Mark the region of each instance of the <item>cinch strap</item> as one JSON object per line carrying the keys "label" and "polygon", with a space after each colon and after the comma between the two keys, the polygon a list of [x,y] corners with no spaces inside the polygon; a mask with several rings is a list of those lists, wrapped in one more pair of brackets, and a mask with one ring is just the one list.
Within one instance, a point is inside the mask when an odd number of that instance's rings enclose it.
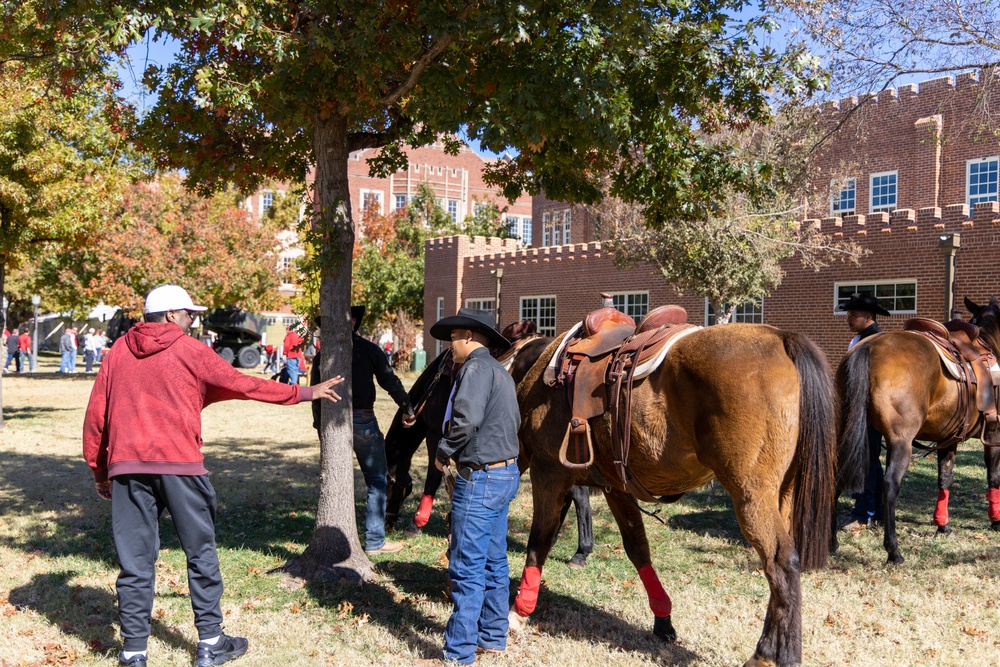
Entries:
{"label": "cinch strap", "polygon": [[672,605],[671,601],[662,586],[651,564],[647,564],[638,569],[638,573],[648,595],[650,608],[656,617],[665,617],[671,615]]}
{"label": "cinch strap", "polygon": [[989,517],[992,522],[1000,521],[1000,487],[995,488],[990,488],[987,493],[987,497],[989,505]]}
{"label": "cinch strap", "polygon": [[413,520],[414,525],[419,528],[423,528],[428,523],[431,512],[434,499],[434,495],[424,494],[421,498],[418,508]]}
{"label": "cinch strap", "polygon": [[942,489],[939,490],[937,503],[933,518],[935,525],[942,527],[948,524],[949,515],[948,510],[949,494],[950,494],[949,490]]}
{"label": "cinch strap", "polygon": [[526,566],[523,571],[518,593],[514,604],[515,610],[520,616],[528,616],[535,610],[540,586],[541,574],[541,568],[534,566]]}

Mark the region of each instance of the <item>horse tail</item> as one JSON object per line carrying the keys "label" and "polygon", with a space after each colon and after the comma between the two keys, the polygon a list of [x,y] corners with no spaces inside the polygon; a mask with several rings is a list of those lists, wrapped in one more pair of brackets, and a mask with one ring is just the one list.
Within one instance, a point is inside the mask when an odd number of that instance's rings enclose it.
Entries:
{"label": "horse tail", "polygon": [[868,466],[868,411],[870,384],[871,346],[866,344],[858,346],[841,361],[836,374],[837,389],[842,402],[840,415],[838,453],[839,467],[837,481],[837,492],[860,491],[864,487]]}
{"label": "horse tail", "polygon": [[837,460],[835,411],[836,399],[829,366],[824,354],[812,341],[800,334],[783,331],[785,351],[797,369],[800,387],[799,428],[796,452],[796,468],[792,515],[792,536],[799,552],[800,565],[805,570],[817,569],[825,566],[829,551],[832,526],[830,519],[833,513],[836,489],[836,464]]}

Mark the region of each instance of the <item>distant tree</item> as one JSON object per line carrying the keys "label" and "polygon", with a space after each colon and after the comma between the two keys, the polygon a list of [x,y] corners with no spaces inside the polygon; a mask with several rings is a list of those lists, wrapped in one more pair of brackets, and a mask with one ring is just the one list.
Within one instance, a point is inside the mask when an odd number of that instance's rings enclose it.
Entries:
{"label": "distant tree", "polygon": [[182,186],[180,174],[169,173],[151,182],[129,186],[104,225],[91,231],[83,245],[64,248],[39,260],[35,274],[36,284],[60,310],[88,309],[99,301],[119,306],[129,313],[141,313],[145,294],[155,286],[167,283],[181,283],[197,302],[212,306],[234,305],[251,310],[270,309],[277,301],[278,276],[274,226],[254,222],[248,212],[238,206],[229,192],[209,198],[197,196]]}
{"label": "distant tree", "polygon": [[782,262],[797,254],[806,265],[818,270],[835,261],[857,262],[864,252],[858,244],[821,233],[817,228],[799,224],[808,211],[810,149],[819,138],[812,110],[787,109],[773,126],[754,125],[727,138],[747,155],[774,167],[766,170],[765,194],[753,200],[733,187],[725,187],[697,204],[703,214],[697,218],[681,218],[655,226],[648,224],[643,207],[610,197],[590,208],[599,236],[607,240],[617,265],[623,268],[646,262],[657,268],[668,285],[706,297],[716,316],[716,323],[728,323],[737,307],[768,295],[784,278]]}
{"label": "distant tree", "polygon": [[[267,178],[300,180],[309,164],[315,167],[313,226],[323,317],[323,376],[341,372],[349,379],[351,340],[348,329],[355,227],[351,212],[348,166],[352,150],[382,148],[369,164],[374,174],[387,175],[406,165],[404,147],[423,145],[450,136],[462,127],[488,151],[516,150],[516,158],[490,164],[487,177],[511,201],[522,192],[544,190],[553,198],[593,202],[601,196],[600,173],[613,173],[610,192],[627,200],[646,202],[646,218],[656,221],[692,216],[686,204],[724,185],[753,193],[758,173],[733,163],[735,155],[726,144],[707,145],[697,133],[770,117],[772,96],[809,91],[822,83],[801,51],[781,52],[761,46],[760,37],[774,26],[767,18],[735,22],[744,0],[706,0],[690,3],[632,0],[601,3],[551,2],[435,3],[418,2],[221,0],[179,5],[172,0],[67,1],[37,0],[25,6],[37,10],[24,29],[0,39],[0,57],[37,58],[53,52],[69,77],[91,76],[91,67],[152,34],[179,42],[180,57],[166,68],[148,67],[143,80],[157,93],[156,105],[142,120],[139,134],[159,165],[183,168],[190,182],[208,190],[234,180],[251,189]],[[366,578],[373,572],[358,540],[353,498],[350,399],[323,408],[320,490],[316,526],[306,551],[288,569],[303,576]],[[647,158],[614,172],[622,156],[638,150]]]}
{"label": "distant tree", "polygon": [[463,233],[470,236],[477,236],[507,238],[512,238],[512,231],[501,217],[503,212],[497,204],[491,201],[482,202],[474,201],[474,212],[465,218],[461,227]]}
{"label": "distant tree", "polygon": [[[111,86],[99,78],[93,81],[53,83],[44,64],[21,60],[5,61],[0,57],[0,296],[8,297],[11,311],[31,312],[28,297],[32,294],[24,280],[15,280],[13,292],[7,285],[8,272],[29,269],[38,258],[64,246],[86,244],[89,235],[106,220],[107,207],[118,199],[121,182],[131,176],[136,164],[129,160],[130,147],[122,127],[128,123],[127,111],[118,101]],[[24,26],[11,18],[0,32],[1,42],[5,31]],[[0,430],[4,423],[0,409]]]}
{"label": "distant tree", "polygon": [[[1000,64],[1000,4],[993,0],[956,0],[934,3],[921,0],[774,0],[774,5],[793,14],[803,29],[803,35],[819,46],[829,59],[828,68],[833,76],[833,91],[841,95],[860,94],[879,91],[900,81],[907,82],[917,76],[927,77],[978,69],[995,70]],[[991,111],[995,128],[997,109]],[[988,75],[986,83],[992,83],[993,75]]]}

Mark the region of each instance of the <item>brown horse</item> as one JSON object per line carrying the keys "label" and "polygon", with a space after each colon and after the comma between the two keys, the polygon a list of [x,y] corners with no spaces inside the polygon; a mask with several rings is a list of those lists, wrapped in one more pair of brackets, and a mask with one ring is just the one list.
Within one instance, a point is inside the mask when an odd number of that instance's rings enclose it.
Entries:
{"label": "brown horse", "polygon": [[[841,400],[840,452],[845,459],[841,468],[853,476],[838,481],[838,490],[858,490],[864,483],[864,472],[867,468],[867,429],[870,424],[884,436],[887,454],[884,481],[884,543],[889,563],[904,563],[898,544],[895,513],[901,482],[911,460],[914,440],[937,443],[939,496],[933,519],[940,534],[950,533],[947,506],[957,448],[956,425],[969,424],[967,436],[972,437],[982,430],[975,400],[963,401],[960,396],[964,386],[946,372],[933,342],[925,336],[903,331],[878,334],[861,342],[841,361],[837,371],[837,384]],[[980,336],[995,350],[1000,350],[1000,304],[993,298],[988,306],[979,306],[967,299],[966,304],[973,316],[972,323],[980,326]],[[1000,530],[1000,447],[984,447],[984,457],[988,473],[991,521],[995,530]]]}
{"label": "brown horse", "polygon": [[[657,496],[677,496],[716,478],[731,496],[741,531],[760,557],[771,594],[762,634],[749,664],[798,665],[801,661],[800,568],[822,568],[828,553],[836,474],[835,401],[829,370],[821,351],[803,336],[760,325],[734,324],[699,330],[677,341],[658,370],[635,384],[632,394],[631,450],[627,464],[631,473],[648,491]],[[543,566],[557,534],[562,497],[574,483],[602,487],[623,538],[625,550],[645,586],[654,619],[654,634],[670,642],[677,638],[671,622],[671,604],[651,565],[650,551],[639,506],[618,481],[609,413],[590,420],[596,461],[590,470],[572,470],[560,464],[558,450],[571,416],[564,389],[547,387],[541,376],[557,347],[555,341],[548,347],[517,387],[522,416],[521,453],[532,474],[533,515],[526,562],[514,611],[523,618],[534,610]]]}

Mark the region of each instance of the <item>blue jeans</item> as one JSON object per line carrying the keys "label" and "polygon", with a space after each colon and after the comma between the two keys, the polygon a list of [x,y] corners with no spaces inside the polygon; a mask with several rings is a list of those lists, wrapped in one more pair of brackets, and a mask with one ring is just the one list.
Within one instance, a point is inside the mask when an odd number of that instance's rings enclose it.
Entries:
{"label": "blue jeans", "polygon": [[71,371],[71,360],[73,356],[73,351],[61,351],[61,362],[59,372],[62,373],[66,373]]}
{"label": "blue jeans", "polygon": [[877,429],[868,425],[869,464],[864,491],[854,494],[855,506],[851,513],[852,517],[857,519],[863,523],[875,520],[882,521],[884,517],[883,499],[884,493],[884,475],[880,459],[882,444],[882,436]]}
{"label": "blue jeans", "polygon": [[16,361],[15,362],[15,367],[17,371],[20,371],[21,365],[21,361],[19,353],[18,351],[10,352],[8,350],[6,361],[4,365],[4,370],[7,370],[12,360]]}
{"label": "blue jeans", "polygon": [[455,477],[455,488],[452,500],[452,529],[450,551],[449,574],[453,584],[452,593],[454,608],[445,628],[444,659],[465,665],[474,663],[476,647],[505,651],[508,622],[510,581],[507,553],[508,508],[519,487],[518,466],[514,463],[505,467],[478,471],[466,469]]}
{"label": "blue jeans", "polygon": [[29,352],[19,351],[20,362],[21,361],[19,372],[26,372],[33,369],[34,365],[34,360],[31,356]]}
{"label": "blue jeans", "polygon": [[353,421],[354,443],[354,451],[365,480],[367,491],[365,522],[365,551],[373,551],[380,549],[385,544],[385,522],[386,506],[387,466],[384,440],[375,417],[367,418],[355,417]]}
{"label": "blue jeans", "polygon": [[298,384],[298,377],[301,371],[299,364],[299,359],[295,358],[290,358],[285,360],[289,378],[289,384],[293,385]]}

